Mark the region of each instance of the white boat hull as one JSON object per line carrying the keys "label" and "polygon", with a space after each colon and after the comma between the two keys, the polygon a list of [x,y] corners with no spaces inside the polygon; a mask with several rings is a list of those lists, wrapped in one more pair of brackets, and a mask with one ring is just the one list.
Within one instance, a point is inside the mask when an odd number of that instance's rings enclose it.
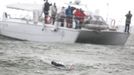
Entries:
{"label": "white boat hull", "polygon": [[[44,27],[42,25],[26,24],[22,23],[10,22],[0,22],[0,32],[1,34],[6,36],[15,38],[23,40],[35,41],[44,42],[61,42],[70,43],[74,43],[76,41],[78,34],[79,36],[79,31],[77,30],[72,29],[68,28],[60,27],[59,28],[56,32],[55,30],[54,32],[55,26],[51,26],[53,25]],[[43,29],[45,30],[42,30]]]}
{"label": "white boat hull", "polygon": [[[74,42],[81,43],[89,43],[98,44],[115,45],[124,45],[126,42],[129,36],[129,34],[127,33],[122,32],[104,31],[96,31],[90,30],[84,29],[86,30],[81,29],[77,29],[62,27],[58,27],[58,30],[56,31],[54,30],[56,27],[52,25],[48,25],[44,27],[42,26],[44,25],[38,25],[22,23],[11,22],[7,21],[7,22],[2,21],[4,22],[0,22],[0,34],[10,37],[15,38],[22,40],[34,41],[43,42],[54,42],[71,43],[76,43]],[[45,30],[42,30],[43,29]]]}

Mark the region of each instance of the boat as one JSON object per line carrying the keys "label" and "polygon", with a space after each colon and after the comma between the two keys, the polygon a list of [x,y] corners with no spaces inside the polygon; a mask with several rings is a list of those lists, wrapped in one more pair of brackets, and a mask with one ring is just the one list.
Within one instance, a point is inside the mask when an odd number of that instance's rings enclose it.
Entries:
{"label": "boat", "polygon": [[[110,29],[106,23],[101,16],[96,15],[92,15],[88,16],[91,17],[87,19],[86,22],[81,25],[81,28],[77,29],[72,27],[73,28],[69,28],[65,26],[64,27],[57,25],[59,23],[55,22],[57,23],[53,25],[52,23],[46,24],[44,24],[43,19],[39,19],[39,15],[41,11],[41,5],[31,4],[9,4],[11,5],[7,5],[7,8],[13,11],[16,10],[16,11],[20,11],[31,12],[29,13],[33,15],[32,19],[27,17],[29,16],[27,15],[26,15],[20,18],[16,17],[12,17],[10,13],[9,15],[8,12],[4,12],[3,15],[3,19],[4,20],[0,21],[0,34],[6,36],[18,39],[31,41],[44,42],[53,42],[70,43],[88,43],[97,44],[114,45],[124,45],[126,42],[129,36],[129,34],[124,32],[119,32],[115,30]],[[79,6],[80,7],[79,3],[75,6]],[[73,4],[72,4],[73,6],[75,5]],[[92,16],[92,21],[91,19]],[[98,20],[93,20],[96,19]],[[15,16],[17,16],[16,14]]]}

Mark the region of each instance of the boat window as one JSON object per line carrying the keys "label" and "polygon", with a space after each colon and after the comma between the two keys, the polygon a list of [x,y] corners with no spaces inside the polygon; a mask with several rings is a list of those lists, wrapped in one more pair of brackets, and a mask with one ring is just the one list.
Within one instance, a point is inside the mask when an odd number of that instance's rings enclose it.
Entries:
{"label": "boat window", "polygon": [[7,12],[8,15],[10,15],[9,19],[14,19],[27,20],[32,20],[32,16],[33,18],[32,13],[32,12],[21,10],[12,9],[8,9]]}

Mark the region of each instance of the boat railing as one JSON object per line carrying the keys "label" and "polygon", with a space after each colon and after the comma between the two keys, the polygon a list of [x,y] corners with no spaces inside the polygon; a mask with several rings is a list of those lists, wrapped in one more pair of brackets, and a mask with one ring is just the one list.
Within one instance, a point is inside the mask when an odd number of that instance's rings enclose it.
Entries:
{"label": "boat railing", "polygon": [[[42,18],[42,17],[38,19],[42,22],[44,22],[45,25],[49,24],[47,25],[55,25],[55,24],[60,26],[61,27],[74,28],[79,29],[85,25],[85,24],[100,25],[106,25],[105,21],[102,19],[98,20],[94,20],[90,18],[90,16],[81,17],[69,16],[55,16],[57,17],[49,16],[44,17],[46,18]],[[55,23],[53,24],[53,21],[55,21]]]}
{"label": "boat railing", "polygon": [[44,23],[47,24],[53,24],[53,21],[55,21],[55,24],[60,24],[61,27],[76,28],[81,28],[81,27],[84,23],[86,18],[85,17],[81,17],[69,16],[59,16],[61,17],[58,16],[54,17],[50,16],[46,16],[48,17],[44,18]]}

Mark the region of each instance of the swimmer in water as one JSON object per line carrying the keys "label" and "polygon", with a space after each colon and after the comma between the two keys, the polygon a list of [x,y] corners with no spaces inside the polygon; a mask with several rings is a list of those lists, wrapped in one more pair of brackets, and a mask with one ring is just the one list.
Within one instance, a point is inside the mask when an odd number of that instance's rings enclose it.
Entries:
{"label": "swimmer in water", "polygon": [[54,61],[51,61],[51,64],[57,67],[65,67],[65,65],[58,63]]}

